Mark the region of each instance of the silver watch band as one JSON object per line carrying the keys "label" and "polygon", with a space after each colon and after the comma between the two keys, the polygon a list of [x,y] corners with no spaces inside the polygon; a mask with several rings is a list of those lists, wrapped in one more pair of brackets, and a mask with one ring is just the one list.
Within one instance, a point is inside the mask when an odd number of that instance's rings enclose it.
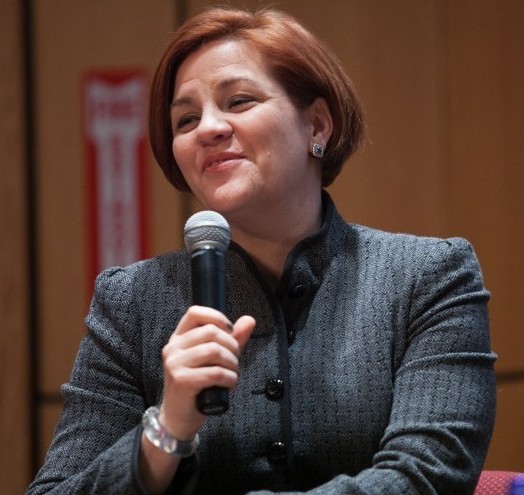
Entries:
{"label": "silver watch band", "polygon": [[142,419],[142,425],[146,436],[153,445],[165,452],[173,456],[184,457],[189,457],[194,454],[198,447],[199,443],[199,435],[195,435],[194,439],[188,442],[179,440],[170,435],[160,422],[158,417],[159,413],[159,408],[153,405],[144,412]]}

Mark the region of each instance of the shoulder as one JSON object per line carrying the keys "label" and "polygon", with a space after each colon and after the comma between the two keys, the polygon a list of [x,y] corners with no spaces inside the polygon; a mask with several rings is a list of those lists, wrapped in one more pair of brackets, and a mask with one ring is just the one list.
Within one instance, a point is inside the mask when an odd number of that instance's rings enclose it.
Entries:
{"label": "shoulder", "polygon": [[356,260],[361,268],[370,264],[380,265],[387,264],[389,269],[397,267],[413,272],[427,265],[439,266],[448,260],[452,263],[465,263],[478,268],[478,262],[472,246],[466,239],[458,237],[445,238],[422,236],[405,233],[395,233],[357,224],[347,223],[338,212],[329,196],[325,195],[326,205],[326,239],[330,252],[342,254],[342,258]]}
{"label": "shoulder", "polygon": [[149,323],[152,315],[157,315],[161,308],[167,307],[170,312],[177,301],[186,301],[187,296],[190,292],[190,281],[188,261],[184,258],[188,255],[184,251],[179,251],[140,261],[124,267],[110,267],[101,272],[96,279],[94,290],[88,314],[85,321],[90,330],[98,334],[113,333],[117,330],[123,335],[135,335],[138,328]]}
{"label": "shoulder", "polygon": [[95,281],[95,290],[112,290],[117,287],[128,286],[138,287],[149,284],[153,281],[168,281],[175,277],[186,274],[187,268],[189,264],[187,253],[183,251],[176,251],[145,260],[141,260],[126,266],[116,266],[110,267],[102,271],[97,277]]}
{"label": "shoulder", "polygon": [[157,300],[162,294],[173,289],[186,292],[190,284],[189,263],[188,256],[185,251],[176,251],[148,259],[139,261],[124,267],[116,266],[105,269],[97,276],[94,286],[93,303],[103,307],[110,307],[114,310],[130,314],[149,301]]}
{"label": "shoulder", "polygon": [[349,243],[344,250],[355,259],[356,269],[363,284],[382,285],[409,293],[414,297],[418,294],[437,291],[441,288],[449,293],[460,287],[463,290],[479,291],[485,294],[483,274],[475,252],[470,242],[460,237],[447,238],[427,237],[401,233],[391,233],[363,226],[350,224],[347,226]]}
{"label": "shoulder", "polygon": [[403,233],[392,233],[360,225],[348,224],[347,226],[350,237],[354,237],[354,244],[359,254],[373,257],[376,260],[382,259],[392,264],[392,266],[409,264],[413,267],[431,267],[436,268],[445,263],[472,264],[478,267],[478,261],[471,243],[467,240],[460,237],[444,238],[421,236]]}
{"label": "shoulder", "polygon": [[445,238],[426,236],[422,236],[406,233],[400,233],[390,232],[362,225],[348,223],[347,228],[351,235],[356,236],[361,242],[372,243],[376,246],[383,245],[393,248],[401,248],[405,247],[425,249],[433,249],[443,245],[454,246],[461,249],[471,245],[466,239],[459,237]]}

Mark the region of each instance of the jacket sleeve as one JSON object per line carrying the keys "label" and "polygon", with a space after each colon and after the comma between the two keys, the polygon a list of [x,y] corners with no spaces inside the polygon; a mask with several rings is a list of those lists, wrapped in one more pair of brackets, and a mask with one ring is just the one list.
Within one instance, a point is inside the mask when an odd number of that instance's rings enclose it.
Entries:
{"label": "jacket sleeve", "polygon": [[[141,262],[126,268],[110,268],[100,274],[96,282],[94,295],[86,322],[88,331],[81,343],[69,383],[62,387],[63,405],[62,415],[43,466],[27,490],[27,494],[88,494],[92,493],[147,494],[139,477],[138,462],[142,430],[141,419],[143,412],[149,405],[147,397],[155,394],[144,389],[142,342],[139,307],[143,304],[145,285],[136,272],[141,266]],[[197,460],[194,456],[183,461],[167,493],[189,494],[197,472]],[[148,335],[147,344],[154,340],[152,335]]]}
{"label": "jacket sleeve", "polygon": [[28,494],[51,493],[141,493],[140,484],[134,479],[132,467],[140,439],[140,419],[145,407],[144,395],[140,387],[142,381],[140,376],[141,364],[140,347],[134,308],[132,300],[129,274],[124,269],[108,269],[98,277],[90,310],[86,320],[88,331],[82,340],[69,383],[62,387],[63,405],[62,415],[43,466],[28,489]]}
{"label": "jacket sleeve", "polygon": [[[432,242],[424,250],[423,262],[411,282],[410,307],[406,329],[406,348],[394,379],[394,396],[390,419],[371,467],[354,476],[340,475],[323,485],[307,492],[311,495],[407,495],[426,494],[467,495],[473,493],[486,455],[493,428],[495,408],[495,380],[493,366],[496,356],[491,353],[487,309],[489,293],[485,290],[478,262],[469,243],[461,239],[452,239],[444,241]],[[267,491],[257,491],[256,495],[269,495]]]}

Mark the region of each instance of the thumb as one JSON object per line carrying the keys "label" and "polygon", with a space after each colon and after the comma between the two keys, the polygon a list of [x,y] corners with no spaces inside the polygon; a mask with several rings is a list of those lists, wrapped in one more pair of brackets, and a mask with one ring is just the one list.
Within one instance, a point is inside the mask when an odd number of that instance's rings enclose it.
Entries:
{"label": "thumb", "polygon": [[250,316],[244,315],[239,318],[234,324],[232,333],[233,337],[237,340],[239,344],[241,349],[244,347],[256,326],[256,322],[254,318]]}

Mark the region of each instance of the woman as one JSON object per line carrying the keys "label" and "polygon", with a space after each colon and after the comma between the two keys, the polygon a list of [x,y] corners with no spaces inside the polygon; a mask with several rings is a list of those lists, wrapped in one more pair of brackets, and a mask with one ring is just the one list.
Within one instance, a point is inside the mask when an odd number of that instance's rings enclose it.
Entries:
{"label": "woman", "polygon": [[[466,240],[442,240],[387,233],[344,223],[323,187],[330,184],[362,140],[362,112],[354,90],[336,58],[294,19],[277,11],[263,10],[254,14],[232,9],[212,9],[188,21],[176,34],[157,68],[151,94],[150,131],[154,154],[174,187],[194,194],[205,208],[221,213],[229,222],[233,239],[226,256],[227,316],[211,308],[191,306],[189,255],[183,250],[126,267],[109,269],[99,276],[87,324],[89,331],[81,345],[70,383],[62,388],[65,402],[62,418],[44,465],[28,492],[32,493],[155,493],[236,494],[286,492],[320,494],[467,494],[473,491],[487,451],[494,419],[494,356],[490,351],[486,305],[488,297],[475,256]],[[230,409],[224,415],[205,417],[195,408],[196,395],[212,385],[232,389]]]}

